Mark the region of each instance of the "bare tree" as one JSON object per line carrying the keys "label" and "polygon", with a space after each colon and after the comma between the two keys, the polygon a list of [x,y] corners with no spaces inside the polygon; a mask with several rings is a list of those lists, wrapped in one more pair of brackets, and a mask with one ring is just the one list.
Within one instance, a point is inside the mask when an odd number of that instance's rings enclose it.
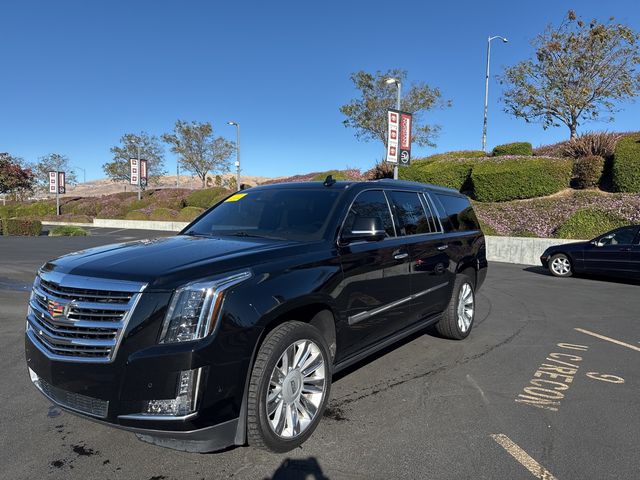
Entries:
{"label": "bare tree", "polygon": [[155,135],[150,135],[144,131],[137,134],[129,133],[123,135],[120,139],[120,144],[110,149],[113,155],[113,160],[102,165],[103,171],[113,182],[130,180],[130,167],[129,163],[131,158],[136,158],[138,153],[138,147],[140,152],[140,157],[147,160],[147,168],[149,183],[155,183],[162,176],[166,174],[164,162],[164,149],[159,140]]}

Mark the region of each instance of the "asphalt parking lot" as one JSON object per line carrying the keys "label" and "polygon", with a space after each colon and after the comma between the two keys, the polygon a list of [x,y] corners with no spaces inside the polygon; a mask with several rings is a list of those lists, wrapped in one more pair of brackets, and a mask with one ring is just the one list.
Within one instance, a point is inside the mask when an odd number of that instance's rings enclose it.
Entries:
{"label": "asphalt parking lot", "polygon": [[48,259],[67,252],[102,244],[161,235],[157,232],[99,230],[84,238],[0,238],[0,479],[62,478],[67,479],[198,479],[225,478],[258,479],[463,478],[630,479],[640,477],[640,286],[636,283],[583,278],[560,279],[549,276],[540,269],[494,263],[479,295],[476,324],[468,340],[459,342],[442,339],[429,332],[417,334],[335,377],[328,412],[311,439],[298,450],[279,455],[242,447],[215,454],[188,454],[140,443],[132,434],[84,421],[53,406],[30,384],[22,352],[28,284],[41,264]]}

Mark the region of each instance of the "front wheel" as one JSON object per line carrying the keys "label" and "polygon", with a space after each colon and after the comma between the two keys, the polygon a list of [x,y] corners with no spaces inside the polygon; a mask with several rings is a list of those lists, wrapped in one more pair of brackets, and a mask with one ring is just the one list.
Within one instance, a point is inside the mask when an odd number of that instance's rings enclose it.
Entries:
{"label": "front wheel", "polygon": [[564,254],[555,254],[549,261],[549,269],[552,275],[559,277],[569,277],[573,274],[571,262],[568,257]]}
{"label": "front wheel", "polygon": [[286,452],[299,446],[310,437],[321,419],[329,397],[331,378],[331,367],[329,351],[324,338],[319,330],[310,325],[300,322],[285,322],[268,334],[259,350],[253,370],[249,386],[247,428],[249,445],[277,452]]}
{"label": "front wheel", "polygon": [[469,334],[471,330],[475,316],[475,295],[473,282],[469,276],[465,274],[460,274],[456,277],[451,298],[449,304],[445,310],[441,319],[436,325],[437,331],[443,336],[447,338],[459,340],[466,338]]}

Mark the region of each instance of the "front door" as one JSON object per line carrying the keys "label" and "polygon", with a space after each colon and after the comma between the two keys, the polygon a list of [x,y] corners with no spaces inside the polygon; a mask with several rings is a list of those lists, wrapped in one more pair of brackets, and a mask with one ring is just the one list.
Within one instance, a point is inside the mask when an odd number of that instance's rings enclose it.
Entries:
{"label": "front door", "polygon": [[638,227],[634,226],[619,228],[600,237],[585,250],[584,256],[585,268],[590,272],[605,274],[612,274],[625,276],[633,274],[635,269],[632,260],[634,252],[634,240],[638,232]]}
{"label": "front door", "polygon": [[341,231],[349,231],[358,216],[369,218],[378,217],[386,232],[386,239],[377,241],[359,241],[340,247],[343,279],[335,295],[337,306],[344,314],[338,325],[338,340],[342,344],[340,357],[336,361],[346,358],[360,349],[371,345],[396,330],[403,320],[407,301],[410,297],[410,257],[404,238],[397,237],[386,197],[381,190],[367,190],[359,194],[353,202]]}

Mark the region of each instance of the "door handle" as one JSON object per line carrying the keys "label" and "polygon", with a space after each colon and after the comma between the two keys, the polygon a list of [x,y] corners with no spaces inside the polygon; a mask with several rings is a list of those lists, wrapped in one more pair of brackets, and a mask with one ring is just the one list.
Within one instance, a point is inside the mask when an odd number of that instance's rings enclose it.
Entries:
{"label": "door handle", "polygon": [[437,250],[442,251],[446,250],[448,247],[448,245],[444,244],[446,245],[441,245],[437,247]]}
{"label": "door handle", "polygon": [[395,260],[401,260],[406,258],[410,255],[407,253],[398,253],[400,254],[395,254],[394,257]]}

